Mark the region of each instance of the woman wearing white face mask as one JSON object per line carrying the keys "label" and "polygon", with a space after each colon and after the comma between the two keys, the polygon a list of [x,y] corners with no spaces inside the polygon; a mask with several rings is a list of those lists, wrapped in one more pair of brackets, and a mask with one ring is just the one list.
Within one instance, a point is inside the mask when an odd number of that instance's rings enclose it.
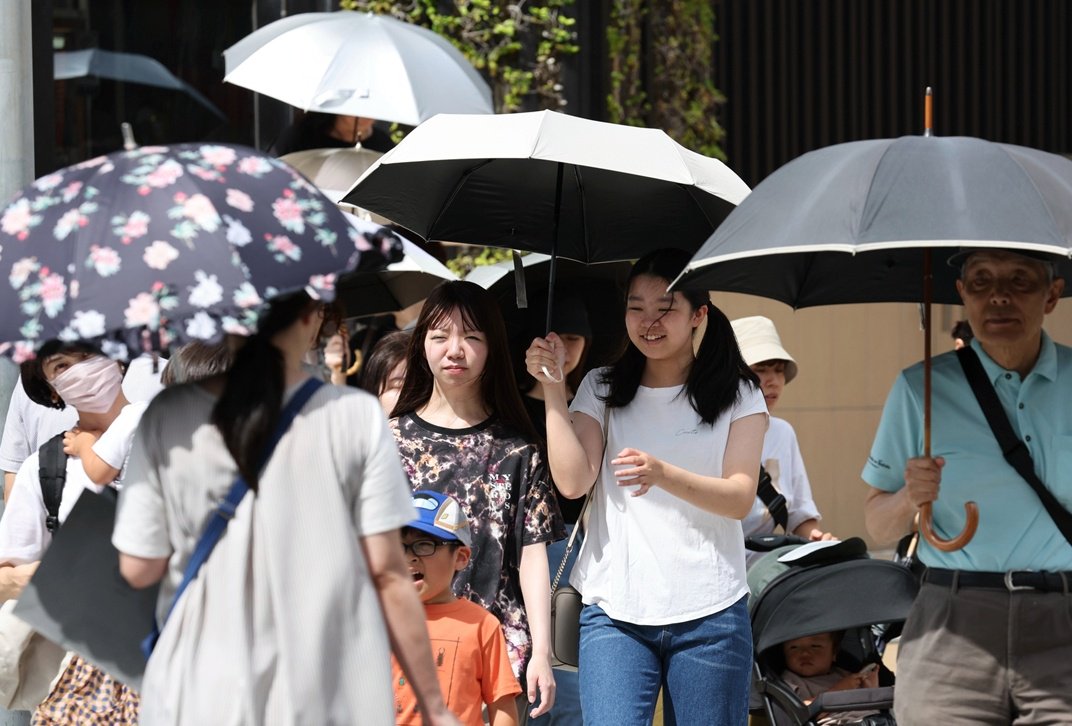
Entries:
{"label": "woman wearing white face mask", "polygon": [[[100,493],[116,480],[124,464],[134,432],[146,403],[130,404],[122,393],[122,368],[88,344],[51,341],[42,347],[36,359],[22,366],[22,379],[27,395],[36,403],[54,408],[73,407],[78,415],[77,427],[65,435],[66,475],[57,518],[62,524],[84,489]],[[53,537],[46,523],[47,513],[41,488],[39,456],[37,452],[26,459],[18,473],[0,525],[0,601],[18,597],[29,580]],[[138,695],[74,655],[50,694],[34,715],[34,724],[86,723],[91,724],[137,723]]]}

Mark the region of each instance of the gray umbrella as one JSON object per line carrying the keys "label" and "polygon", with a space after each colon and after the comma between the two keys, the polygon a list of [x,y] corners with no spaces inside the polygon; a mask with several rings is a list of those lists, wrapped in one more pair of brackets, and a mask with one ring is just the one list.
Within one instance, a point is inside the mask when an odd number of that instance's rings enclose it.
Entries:
{"label": "gray umbrella", "polygon": [[113,52],[99,49],[90,49],[77,51],[55,52],[54,57],[54,80],[67,80],[91,76],[123,82],[140,84],[180,91],[189,95],[220,119],[227,119],[222,111],[194,88],[171,73],[165,66],[155,59],[145,55]]}
{"label": "gray umbrella", "polygon": [[[940,248],[934,268],[933,302],[960,304],[953,285],[959,271],[941,263],[961,246],[1019,248],[1072,257],[1072,160],[1033,149],[964,137],[906,137],[838,144],[803,155],[780,168],[755,188],[704,244],[675,283],[675,287],[739,292],[777,299],[795,308],[839,303],[924,301],[921,248]],[[1072,271],[1072,263],[1061,262],[1066,278]]]}
{"label": "gray umbrella", "polygon": [[[932,252],[942,261],[962,247],[1012,248],[1061,255],[1060,275],[1072,278],[1072,160],[1037,150],[964,137],[906,137],[839,144],[803,155],[773,173],[733,210],[695,256],[671,287],[739,292],[773,298],[797,308],[827,304],[873,302],[925,302],[925,360],[930,360],[929,302],[959,304],[954,284],[958,271],[942,262],[931,265]],[[951,541],[940,541],[930,528],[930,506],[922,508],[921,530],[935,548],[957,549],[971,539],[978,516],[969,512],[967,530]],[[929,456],[930,408],[928,364],[925,374],[925,451]]]}

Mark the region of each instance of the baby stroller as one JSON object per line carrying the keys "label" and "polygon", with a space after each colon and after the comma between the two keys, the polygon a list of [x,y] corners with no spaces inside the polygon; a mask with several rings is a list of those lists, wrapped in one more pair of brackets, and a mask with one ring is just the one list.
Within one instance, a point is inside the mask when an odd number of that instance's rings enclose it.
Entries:
{"label": "baby stroller", "polygon": [[[748,582],[752,593],[749,604],[754,644],[753,706],[758,701],[772,726],[801,726],[817,724],[820,714],[834,715],[851,711],[875,711],[879,712],[853,722],[868,726],[888,726],[895,723],[891,712],[893,701],[893,675],[880,661],[885,644],[899,633],[919,587],[912,573],[902,565],[868,558],[864,541],[857,537],[841,542],[801,546],[799,538],[781,539],[798,543],[774,548],[769,535],[765,544],[770,552],[749,569]],[[874,662],[879,667],[879,688],[822,692],[807,706],[781,677],[786,667],[781,644],[794,639],[834,631],[844,632],[835,664],[853,673]]]}

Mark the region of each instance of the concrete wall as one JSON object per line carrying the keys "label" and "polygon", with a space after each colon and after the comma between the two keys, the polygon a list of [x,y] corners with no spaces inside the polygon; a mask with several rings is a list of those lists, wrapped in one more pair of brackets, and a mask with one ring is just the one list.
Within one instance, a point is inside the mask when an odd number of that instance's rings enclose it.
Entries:
{"label": "concrete wall", "polygon": [[[774,320],[785,347],[799,364],[799,376],[788,386],[774,414],[789,421],[796,430],[818,507],[824,516],[824,526],[842,538],[854,535],[864,536],[863,505],[867,489],[859,475],[868,454],[886,396],[899,370],[923,358],[923,336],[919,323],[918,305],[876,304],[809,308],[795,312],[781,303],[744,295],[713,293],[712,300],[732,319],[748,315],[764,315]],[[951,324],[964,315],[961,307],[935,306],[933,344],[935,354],[952,349]],[[1047,319],[1046,329],[1056,341],[1072,345],[1072,299],[1065,298]]]}

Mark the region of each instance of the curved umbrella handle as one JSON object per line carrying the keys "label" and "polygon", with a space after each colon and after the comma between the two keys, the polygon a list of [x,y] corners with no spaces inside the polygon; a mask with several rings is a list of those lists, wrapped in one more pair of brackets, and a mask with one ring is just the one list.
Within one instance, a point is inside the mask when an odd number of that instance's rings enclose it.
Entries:
{"label": "curved umbrella handle", "polygon": [[950,552],[963,548],[972,539],[976,532],[979,519],[978,506],[974,501],[965,502],[966,522],[964,530],[954,538],[946,540],[941,538],[934,532],[932,524],[932,506],[930,502],[921,505],[919,523],[920,532],[930,545],[941,551]]}

